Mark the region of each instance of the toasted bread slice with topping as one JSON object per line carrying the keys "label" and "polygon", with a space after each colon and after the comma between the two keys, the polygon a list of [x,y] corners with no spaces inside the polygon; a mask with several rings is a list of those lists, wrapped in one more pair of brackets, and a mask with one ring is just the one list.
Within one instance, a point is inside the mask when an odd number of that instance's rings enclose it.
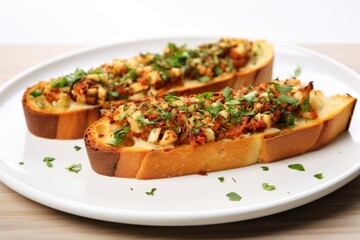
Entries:
{"label": "toasted bread slice with topping", "polygon": [[264,40],[250,41],[243,39],[229,39],[225,38],[216,43],[205,44],[193,49],[169,43],[163,54],[144,54],[128,59],[116,59],[110,64],[105,64],[97,68],[91,69],[86,72],[80,69],[68,75],[41,82],[27,89],[23,95],[22,102],[28,128],[34,135],[47,138],[60,139],[78,139],[83,137],[84,130],[93,122],[99,118],[101,109],[119,105],[129,101],[137,102],[149,96],[162,96],[170,92],[180,95],[212,91],[216,91],[227,86],[237,89],[242,86],[254,85],[271,79],[274,54],[272,46]]}
{"label": "toasted bread slice with topping", "polygon": [[285,81],[275,81],[261,84],[254,88],[242,88],[236,91],[226,88],[220,92],[205,93],[183,97],[168,95],[163,98],[148,99],[138,103],[127,103],[112,111],[104,112],[105,116],[94,123],[85,132],[85,142],[88,155],[93,170],[101,175],[142,179],[153,179],[205,173],[242,167],[257,163],[269,163],[319,149],[333,140],[340,134],[348,129],[356,101],[353,97],[346,95],[325,96],[319,91],[313,90],[312,82],[304,87],[296,78]]}

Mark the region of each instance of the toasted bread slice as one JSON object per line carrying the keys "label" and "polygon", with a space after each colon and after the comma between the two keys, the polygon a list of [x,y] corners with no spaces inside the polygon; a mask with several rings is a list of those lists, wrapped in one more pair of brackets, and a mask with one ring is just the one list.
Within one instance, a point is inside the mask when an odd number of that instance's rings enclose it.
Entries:
{"label": "toasted bread slice", "polygon": [[[52,139],[78,139],[83,137],[84,131],[89,125],[100,117],[100,110],[103,108],[109,108],[109,105],[118,105],[128,101],[139,101],[147,97],[146,94],[161,96],[170,92],[180,95],[211,91],[216,91],[225,87],[229,86],[236,89],[242,86],[254,85],[271,79],[274,54],[272,46],[264,40],[258,40],[251,43],[249,59],[236,71],[225,72],[204,82],[187,79],[174,80],[172,84],[161,87],[151,91],[145,91],[128,96],[124,99],[117,99],[113,97],[106,101],[84,100],[83,96],[73,95],[74,91],[80,92],[73,87],[78,83],[62,88],[57,86],[54,88],[65,89],[67,90],[57,95],[54,101],[49,101],[49,97],[42,94],[44,87],[49,86],[49,82],[41,82],[27,89],[24,94],[22,99],[22,103],[28,128],[30,132],[37,136]],[[84,73],[93,82],[98,83],[107,81],[102,74],[90,74],[79,71],[79,77]],[[101,91],[104,92],[105,87],[101,87],[95,90],[96,99],[101,95]],[[114,64],[112,71],[120,71],[119,66]],[[106,69],[108,65],[103,65],[100,69]],[[67,75],[73,78],[77,73],[76,71],[73,75]],[[144,68],[144,64],[140,63],[141,67]],[[40,92],[39,96],[36,91]]]}
{"label": "toasted bread slice", "polygon": [[[305,118],[310,112],[303,113],[301,117],[295,118],[295,125],[279,129],[276,125],[229,139],[225,138],[215,141],[211,141],[194,146],[190,144],[170,145],[161,146],[138,138],[136,134],[119,145],[115,146],[109,144],[114,137],[114,133],[119,127],[113,119],[119,119],[118,115],[104,117],[95,122],[85,132],[85,142],[88,155],[93,170],[101,175],[129,178],[146,179],[153,179],[205,173],[242,167],[257,163],[269,163],[316,150],[332,141],[340,134],[348,129],[356,100],[348,95],[338,95],[327,97],[318,91],[311,90],[308,94],[310,98],[302,103],[302,107],[311,105],[314,110],[312,114],[314,118]],[[289,109],[289,103],[283,109]],[[285,105],[282,101],[279,105]]]}

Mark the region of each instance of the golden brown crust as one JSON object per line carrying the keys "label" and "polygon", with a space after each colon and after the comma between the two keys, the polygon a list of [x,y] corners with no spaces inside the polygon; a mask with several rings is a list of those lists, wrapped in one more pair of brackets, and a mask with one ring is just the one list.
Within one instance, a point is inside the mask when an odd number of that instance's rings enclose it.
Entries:
{"label": "golden brown crust", "polygon": [[53,139],[77,139],[82,138],[85,131],[88,126],[95,121],[100,118],[100,107],[96,106],[89,108],[79,109],[71,111],[61,112],[51,112],[43,111],[33,108],[31,104],[29,104],[30,98],[30,92],[36,88],[36,84],[35,86],[28,88],[24,94],[22,99],[22,103],[27,125],[30,132],[37,136]]}
{"label": "golden brown crust", "polygon": [[[35,85],[27,89],[23,96],[22,103],[28,128],[30,132],[37,136],[52,139],[81,139],[87,127],[101,116],[100,111],[101,107],[97,106],[80,109],[54,112],[44,111],[30,104],[30,93],[32,89],[36,89],[36,85]],[[207,83],[190,86],[177,87],[169,90],[165,88],[163,92],[159,91],[159,95],[163,95],[169,92],[174,92],[179,95],[185,95],[210,91],[217,91],[228,86],[232,88],[237,89],[243,86],[252,85],[271,80],[274,54],[272,46],[265,41],[260,40],[254,42],[262,45],[262,47],[265,51],[266,57],[252,66],[246,67],[237,73],[232,73],[225,76],[222,76]]]}
{"label": "golden brown crust", "polygon": [[98,141],[96,133],[96,126],[100,124],[107,125],[111,124],[109,118],[101,118],[87,129],[85,136],[85,142],[91,165],[95,172],[105,175],[110,176],[144,179],[154,179],[217,171],[241,167],[259,162],[264,163],[272,162],[318,149],[331,141],[337,136],[348,128],[356,101],[357,100],[349,96],[335,96],[331,98],[335,103],[335,108],[324,114],[319,119],[300,124],[291,129],[287,129],[277,133],[257,133],[253,134],[249,137],[208,143],[194,148],[189,145],[178,146],[170,150],[149,150],[130,147],[125,147],[121,148],[111,147]]}

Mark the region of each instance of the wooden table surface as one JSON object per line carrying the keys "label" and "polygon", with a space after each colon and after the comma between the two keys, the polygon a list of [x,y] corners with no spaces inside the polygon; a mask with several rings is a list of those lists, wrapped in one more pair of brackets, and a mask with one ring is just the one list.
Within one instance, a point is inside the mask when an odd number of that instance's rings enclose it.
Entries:
{"label": "wooden table surface", "polygon": [[[102,239],[139,239],[143,238],[152,239],[238,239],[242,238],[273,239],[360,239],[360,176],[350,183],[333,193],[323,198],[298,208],[270,216],[257,219],[233,223],[208,226],[184,227],[155,227],[130,225],[99,221],[76,216],[58,211],[44,206],[30,200],[16,193],[0,182],[0,239]],[[0,85],[16,74],[30,66],[46,59],[71,50],[80,48],[80,46],[0,46]],[[354,45],[306,45],[305,47],[321,52],[343,63],[360,73],[360,44]]]}

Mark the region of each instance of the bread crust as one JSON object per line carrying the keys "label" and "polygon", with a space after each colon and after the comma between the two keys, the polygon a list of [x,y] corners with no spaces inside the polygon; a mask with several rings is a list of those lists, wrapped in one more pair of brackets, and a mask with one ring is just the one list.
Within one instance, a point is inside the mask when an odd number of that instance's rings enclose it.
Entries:
{"label": "bread crust", "polygon": [[84,132],[89,125],[101,117],[100,106],[94,106],[90,108],[79,109],[70,111],[56,112],[39,111],[39,110],[33,108],[29,102],[31,101],[30,96],[30,92],[37,88],[34,86],[27,89],[22,98],[22,104],[27,125],[30,132],[35,135],[41,137],[53,139],[78,139],[82,137]]}
{"label": "bread crust", "polygon": [[[87,105],[83,108],[79,108],[75,110],[59,111],[45,111],[35,107],[30,103],[31,99],[29,94],[32,90],[36,89],[37,85],[34,85],[26,90],[23,96],[22,101],[23,108],[26,121],[29,131],[33,134],[40,137],[52,139],[79,139],[83,137],[86,128],[92,123],[99,119],[101,115],[100,112],[101,106],[91,106]],[[159,95],[163,95],[170,92],[173,92],[179,95],[186,95],[196,93],[211,91],[216,91],[229,86],[232,88],[237,89],[242,86],[255,85],[259,83],[271,80],[274,55],[273,47],[264,40],[258,40],[253,42],[261,45],[264,50],[266,55],[264,60],[258,63],[243,69],[236,73],[221,76],[207,83],[199,84],[191,86],[183,86],[174,88],[161,92],[161,90]]]}
{"label": "bread crust", "polygon": [[355,106],[356,100],[350,96],[342,96],[338,95],[331,98],[337,105],[334,109],[319,118],[276,133],[255,133],[248,137],[208,143],[200,146],[194,147],[187,145],[178,146],[170,150],[152,150],[140,149],[132,147],[124,147],[120,148],[112,147],[97,140],[96,126],[101,125],[110,125],[110,119],[106,117],[100,119],[89,127],[85,134],[85,143],[89,159],[93,170],[98,173],[109,176],[143,179],[153,179],[205,173],[242,167],[257,163],[269,163],[319,149],[333,140],[340,134],[348,129],[353,111]]}

